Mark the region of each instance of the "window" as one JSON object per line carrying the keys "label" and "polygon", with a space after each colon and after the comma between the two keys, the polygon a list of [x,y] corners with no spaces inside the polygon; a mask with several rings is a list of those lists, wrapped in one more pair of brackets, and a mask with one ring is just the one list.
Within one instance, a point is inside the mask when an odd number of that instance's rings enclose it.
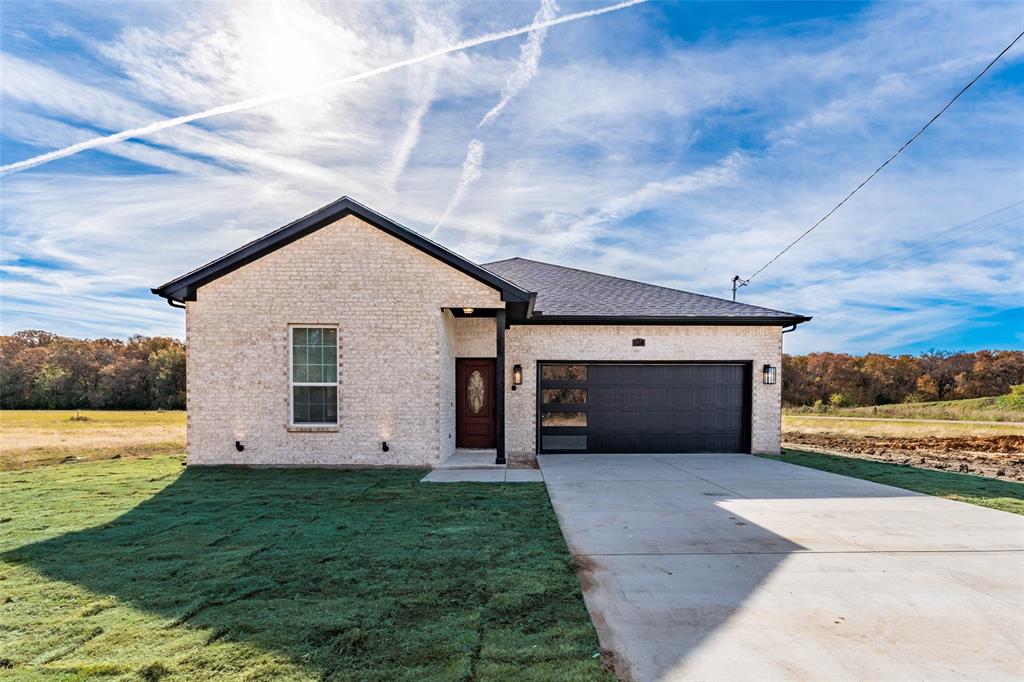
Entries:
{"label": "window", "polygon": [[542,449],[547,450],[587,450],[587,435],[542,435]]}
{"label": "window", "polygon": [[587,365],[542,365],[542,380],[549,381],[587,381]]}
{"label": "window", "polygon": [[587,412],[565,411],[541,411],[541,427],[587,427]]}
{"label": "window", "polygon": [[290,331],[291,339],[291,416],[293,425],[337,425],[337,370],[338,366],[337,329],[332,327],[291,327]]}
{"label": "window", "polygon": [[542,399],[545,404],[587,404],[587,389],[573,388],[556,388],[554,389],[543,389],[542,394]]}

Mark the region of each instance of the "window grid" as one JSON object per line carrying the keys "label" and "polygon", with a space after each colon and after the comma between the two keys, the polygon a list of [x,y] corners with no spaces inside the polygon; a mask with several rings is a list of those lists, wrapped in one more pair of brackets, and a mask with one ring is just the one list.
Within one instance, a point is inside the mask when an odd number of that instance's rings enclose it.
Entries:
{"label": "window grid", "polygon": [[297,326],[289,328],[290,423],[295,426],[336,426],[338,422],[337,398],[337,373],[338,367],[337,328],[322,326]]}

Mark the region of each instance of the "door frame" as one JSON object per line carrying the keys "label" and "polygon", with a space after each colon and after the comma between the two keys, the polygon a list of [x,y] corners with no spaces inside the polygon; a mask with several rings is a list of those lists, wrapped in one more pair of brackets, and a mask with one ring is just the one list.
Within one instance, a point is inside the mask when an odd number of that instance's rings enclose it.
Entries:
{"label": "door frame", "polygon": [[541,429],[540,416],[542,405],[541,366],[545,364],[615,365],[738,365],[743,367],[744,376],[743,383],[743,408],[745,417],[741,437],[745,453],[752,453],[753,385],[753,360],[657,360],[653,361],[631,360],[569,360],[545,359],[536,361],[534,369],[536,380],[535,411],[534,409],[535,450],[536,454],[587,454],[579,450],[541,450]]}
{"label": "door frame", "polygon": [[[455,447],[469,449],[497,449],[499,435],[497,426],[498,408],[497,393],[498,389],[497,372],[498,374],[497,357],[456,357],[454,365],[455,380],[454,384],[455,396]],[[469,448],[459,443],[463,434],[460,433],[464,409],[464,397],[461,390],[459,372],[460,364],[465,361],[478,361],[490,363],[492,370],[490,391],[491,395],[490,414],[492,427],[491,431],[494,441],[494,445],[482,448]]]}

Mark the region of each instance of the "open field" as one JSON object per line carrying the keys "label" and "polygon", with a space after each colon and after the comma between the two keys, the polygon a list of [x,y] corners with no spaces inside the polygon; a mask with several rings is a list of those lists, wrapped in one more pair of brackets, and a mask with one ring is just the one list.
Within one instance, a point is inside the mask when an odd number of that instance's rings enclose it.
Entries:
{"label": "open field", "polygon": [[770,458],[787,462],[928,494],[1024,515],[1024,484],[964,474],[924,469],[890,463],[790,449],[784,449],[781,455]]}
{"label": "open field", "polygon": [[[986,397],[982,398],[914,403],[905,403],[859,407],[844,407],[828,411],[831,416],[956,420],[1024,422],[1024,410],[1011,408],[1003,405],[1001,397]],[[815,414],[810,406],[799,408],[785,408],[784,413],[788,415]]]}
{"label": "open field", "polygon": [[114,680],[162,679],[291,680],[612,680],[603,669],[596,636],[583,603],[574,567],[542,484],[418,484],[419,470],[326,471],[307,470],[182,469],[179,457],[161,456],[0,473],[0,498],[3,502],[0,544],[0,670],[18,679],[77,680],[95,677]]}
{"label": "open field", "polygon": [[76,411],[52,410],[2,410],[0,414],[0,470],[12,470],[70,462],[183,453],[185,445],[185,413],[181,411],[162,412],[150,411],[100,411],[84,410],[78,413],[85,420],[75,421]]}
{"label": "open field", "polygon": [[829,433],[856,437],[865,436],[926,437],[956,437],[1024,435],[1024,422],[989,422],[979,423],[971,421],[897,419],[876,418],[845,418],[841,416],[797,415],[784,414],[783,419],[783,432],[796,431],[803,433]]}
{"label": "open field", "polygon": [[1024,480],[1024,423],[978,423],[941,420],[877,419],[783,415],[783,441],[786,445],[799,448],[935,469]]}

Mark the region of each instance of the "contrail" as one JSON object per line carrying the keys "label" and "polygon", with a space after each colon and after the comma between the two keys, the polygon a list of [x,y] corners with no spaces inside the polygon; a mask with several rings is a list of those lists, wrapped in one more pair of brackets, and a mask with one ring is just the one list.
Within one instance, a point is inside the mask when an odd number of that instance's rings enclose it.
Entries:
{"label": "contrail", "polygon": [[444,213],[433,229],[428,233],[428,237],[433,236],[445,221],[453,210],[461,201],[469,187],[481,176],[480,166],[482,165],[485,147],[480,141],[475,139],[470,142],[464,162],[460,179],[455,191],[452,196]]}
{"label": "contrail", "polygon": [[163,120],[144,126],[90,139],[64,148],[0,167],[0,175],[17,172],[101,146],[148,135],[194,121],[250,109],[287,98],[333,88],[357,82],[441,56],[517,36],[537,30],[615,11],[646,2],[646,0],[626,0],[617,4],[564,16],[542,22],[535,22],[523,27],[497,32],[460,42],[454,45],[357,74],[329,81],[311,87],[288,90],[243,100],[198,112]]}
{"label": "contrail", "polygon": [[[478,129],[484,127],[496,118],[509,102],[526,86],[536,73],[541,55],[543,42],[548,29],[544,27],[530,32],[526,41],[521,48],[519,60],[515,69],[506,82],[499,101],[491,110],[487,112],[478,124]],[[448,204],[444,213],[428,235],[433,236],[439,230],[455,208],[459,205],[472,184],[480,178],[483,173],[480,169],[483,159],[484,145],[478,140],[474,139],[469,144],[460,180]],[[554,0],[541,0],[541,7],[534,16],[533,24],[538,25],[551,20],[559,8]]]}
{"label": "contrail", "polygon": [[[537,72],[542,50],[542,45],[547,33],[548,28],[541,28],[530,33],[526,42],[522,45],[520,59],[516,69],[509,77],[502,91],[500,100],[480,121],[478,128],[484,127],[494,120],[510,101],[514,97],[530,82]],[[558,7],[554,0],[542,0],[541,7],[534,17],[534,23],[541,23],[552,20],[557,13]]]}
{"label": "contrail", "polygon": [[405,132],[393,152],[391,161],[385,181],[385,188],[393,194],[396,189],[397,182],[408,162],[412,151],[417,144],[421,133],[423,120],[431,107],[438,77],[437,71],[433,70],[424,76],[416,93],[416,105],[410,114]]}

